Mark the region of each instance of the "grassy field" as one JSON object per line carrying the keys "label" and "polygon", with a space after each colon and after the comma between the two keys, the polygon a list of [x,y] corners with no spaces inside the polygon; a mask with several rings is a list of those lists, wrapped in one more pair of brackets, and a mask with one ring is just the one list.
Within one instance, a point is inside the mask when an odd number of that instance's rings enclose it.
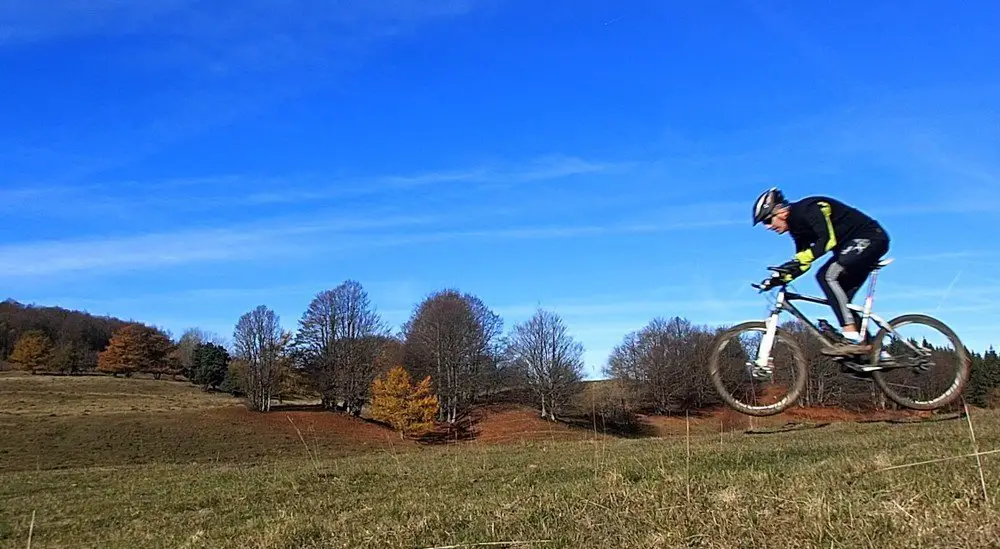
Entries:
{"label": "grassy field", "polygon": [[[963,420],[905,424],[837,422],[822,428],[763,435],[715,431],[700,422],[690,435],[624,440],[563,428],[547,428],[548,438],[521,441],[506,435],[437,448],[405,443],[377,425],[328,413],[301,411],[251,415],[225,397],[205,395],[181,383],[96,378],[77,380],[0,376],[0,459],[0,547],[26,547],[33,513],[32,547],[208,547],[271,548],[332,547],[441,547],[516,541],[479,547],[1000,547],[1000,454],[981,458],[989,501],[985,501],[975,457],[885,471],[888,467],[972,452],[968,423]],[[1000,447],[1000,413],[974,410],[972,417],[982,451]],[[515,429],[528,435],[547,424],[528,425],[529,413]]]}

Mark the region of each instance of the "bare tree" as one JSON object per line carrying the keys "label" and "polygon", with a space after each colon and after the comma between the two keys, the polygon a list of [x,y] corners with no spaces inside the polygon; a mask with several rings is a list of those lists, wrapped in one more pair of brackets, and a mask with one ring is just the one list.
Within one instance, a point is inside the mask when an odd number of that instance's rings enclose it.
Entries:
{"label": "bare tree", "polygon": [[209,343],[220,346],[224,346],[224,342],[220,336],[211,332],[205,331],[197,327],[193,327],[185,330],[177,342],[174,355],[182,374],[190,378],[193,374],[195,366],[195,349],[200,345]]}
{"label": "bare tree", "polygon": [[503,323],[501,318],[486,307],[479,298],[453,290],[443,290],[429,296],[417,306],[411,317],[403,327],[404,347],[404,359],[408,370],[416,377],[430,375],[440,404],[439,420],[454,423],[461,418],[485,391],[484,387],[495,374],[499,365],[500,351],[499,346]]}
{"label": "bare tree", "polygon": [[195,367],[195,351],[198,346],[207,342],[198,328],[188,328],[182,335],[176,344],[175,355],[179,368],[184,376],[191,378]]}
{"label": "bare tree", "polygon": [[249,405],[254,411],[270,411],[271,401],[281,379],[281,370],[284,365],[285,355],[284,351],[290,340],[289,335],[281,329],[278,315],[263,305],[261,305],[240,317],[235,328],[233,337],[234,357],[246,364],[246,377],[244,384]]}
{"label": "bare tree", "polygon": [[388,331],[370,302],[360,283],[349,279],[332,290],[326,290],[317,294],[300,320],[296,343],[304,367],[321,393],[324,405],[330,407],[339,399],[348,413],[358,415],[367,401],[372,383],[376,376],[376,362]]}
{"label": "bare tree", "polygon": [[646,377],[643,370],[645,352],[644,347],[645,342],[639,331],[634,331],[625,335],[621,343],[613,349],[603,370],[604,375],[619,382],[630,399],[628,404],[636,408],[641,407],[648,390]]}
{"label": "bare tree", "polygon": [[337,319],[339,315],[336,296],[333,291],[326,290],[316,295],[299,321],[299,329],[294,340],[293,351],[297,363],[307,375],[320,394],[324,408],[333,408],[337,402],[336,371],[338,337],[336,332],[338,327]]}
{"label": "bare tree", "polygon": [[833,360],[821,353],[822,343],[808,331],[801,321],[796,319],[785,322],[781,326],[794,340],[802,350],[807,362],[808,376],[806,390],[799,402],[799,406],[824,406],[841,404],[844,399],[845,381],[842,377],[839,367]]}
{"label": "bare tree", "polygon": [[374,361],[376,376],[387,374],[393,367],[404,365],[404,345],[402,341],[396,337],[388,335],[378,337],[378,352]]}
{"label": "bare tree", "polygon": [[583,371],[583,346],[569,334],[561,318],[555,313],[539,309],[531,318],[513,327],[509,349],[510,358],[540,403],[540,415],[554,421],[558,412],[565,408],[570,399],[580,391]]}
{"label": "bare tree", "polygon": [[659,413],[667,413],[679,410],[694,410],[720,402],[708,376],[707,362],[714,334],[705,327],[699,327],[682,318],[675,317],[668,320],[656,318],[641,330],[628,334],[620,345],[616,346],[610,355],[607,371],[613,378],[626,382],[643,396],[644,404]]}

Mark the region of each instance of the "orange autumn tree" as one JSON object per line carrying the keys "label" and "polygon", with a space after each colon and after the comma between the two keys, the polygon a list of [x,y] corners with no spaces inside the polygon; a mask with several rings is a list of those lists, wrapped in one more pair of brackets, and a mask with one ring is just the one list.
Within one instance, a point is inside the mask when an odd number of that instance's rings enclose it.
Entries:
{"label": "orange autumn tree", "polygon": [[401,439],[406,435],[419,435],[433,429],[435,417],[439,410],[438,399],[433,393],[429,376],[415,386],[408,372],[399,365],[386,372],[384,379],[381,375],[374,380],[372,388],[373,397],[372,406],[372,415],[374,419],[388,423],[400,433]]}
{"label": "orange autumn tree", "polygon": [[48,366],[53,354],[53,346],[49,337],[42,330],[31,330],[24,333],[18,340],[8,359],[11,363],[18,365],[22,370],[33,372],[42,370]]}
{"label": "orange autumn tree", "polygon": [[152,373],[157,380],[164,373],[169,373],[176,367],[176,362],[172,355],[174,345],[167,336],[158,330],[138,323],[132,323],[122,327],[113,334],[108,345],[98,358],[98,371],[114,375],[123,374],[129,376],[136,371]]}

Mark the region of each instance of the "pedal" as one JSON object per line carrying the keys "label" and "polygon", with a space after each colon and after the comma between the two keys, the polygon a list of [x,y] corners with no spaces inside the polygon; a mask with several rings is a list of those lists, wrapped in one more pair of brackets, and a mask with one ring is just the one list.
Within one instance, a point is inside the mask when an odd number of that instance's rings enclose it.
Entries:
{"label": "pedal", "polygon": [[916,364],[912,367],[914,371],[919,374],[925,374],[931,369],[931,365],[930,361],[926,358],[921,358],[916,360]]}
{"label": "pedal", "polygon": [[825,319],[819,319],[817,324],[821,332],[836,343],[846,343],[847,339]]}
{"label": "pedal", "polygon": [[863,365],[848,361],[839,361],[841,373],[858,380],[867,381],[871,380],[871,373],[882,369],[878,366]]}
{"label": "pedal", "polygon": [[751,361],[746,362],[747,372],[751,378],[756,381],[763,381],[769,379],[773,373],[773,361],[769,360],[768,366],[758,366],[755,362]]}

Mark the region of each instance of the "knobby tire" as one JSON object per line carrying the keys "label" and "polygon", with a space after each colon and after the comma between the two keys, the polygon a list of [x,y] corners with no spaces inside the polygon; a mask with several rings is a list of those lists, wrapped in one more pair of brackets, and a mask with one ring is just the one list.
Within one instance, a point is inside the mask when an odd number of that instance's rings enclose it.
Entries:
{"label": "knobby tire", "polygon": [[[766,332],[766,323],[762,321],[749,321],[737,325],[719,334],[714,343],[709,361],[709,373],[714,386],[720,396],[728,406],[744,414],[761,417],[778,414],[787,409],[795,403],[805,389],[807,381],[807,364],[803,351],[788,331],[778,328],[776,332],[775,343],[781,342],[791,349],[794,360],[793,366],[796,376],[796,381],[783,399],[774,404],[766,406],[753,406],[742,402],[729,392],[724,385],[719,370],[719,358],[727,343],[741,333],[750,330]],[[750,361],[756,357],[748,357]]]}
{"label": "knobby tire", "polygon": [[[887,323],[894,329],[907,324],[921,324],[932,328],[942,333],[953,346],[958,356],[958,370],[948,389],[934,399],[919,402],[901,395],[894,390],[884,374],[889,372],[873,371],[872,376],[879,389],[891,400],[899,405],[910,409],[921,410],[932,410],[944,407],[952,403],[960,397],[968,381],[971,371],[971,360],[964,346],[954,331],[938,319],[922,314],[906,314],[893,319]],[[871,360],[875,363],[880,355],[883,340],[891,332],[883,326],[876,336],[873,345]]]}

